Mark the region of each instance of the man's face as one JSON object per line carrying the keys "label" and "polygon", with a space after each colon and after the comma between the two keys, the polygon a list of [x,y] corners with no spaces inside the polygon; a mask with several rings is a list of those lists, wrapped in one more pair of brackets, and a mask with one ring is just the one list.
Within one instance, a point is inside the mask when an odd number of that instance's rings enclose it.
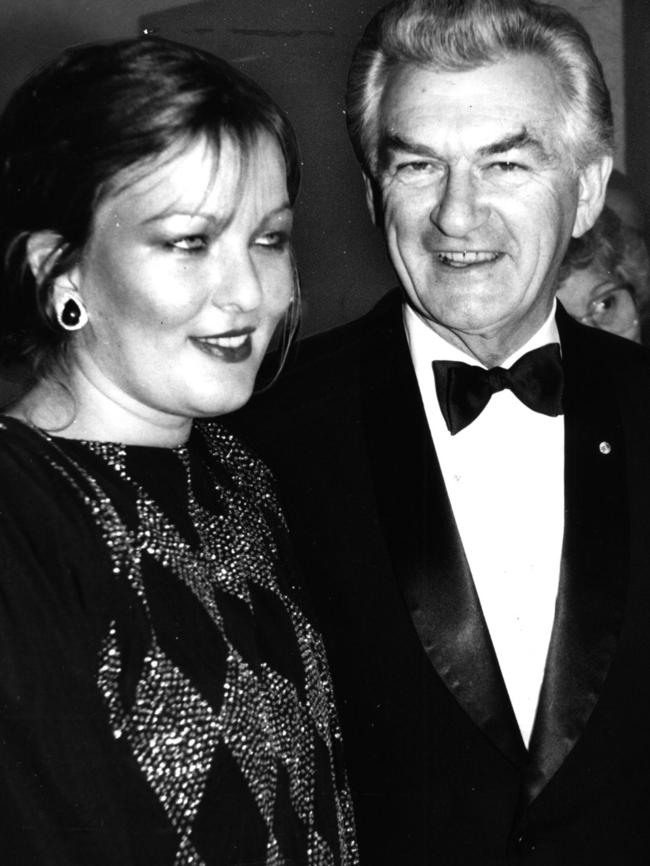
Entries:
{"label": "man's face", "polygon": [[478,339],[498,345],[503,358],[524,343],[541,325],[551,309],[557,272],[570,236],[584,232],[597,216],[609,162],[608,157],[575,176],[559,139],[558,94],[553,76],[543,60],[524,55],[465,72],[440,72],[413,66],[402,67],[389,79],[382,103],[377,180],[383,204],[384,225],[390,257],[414,309],[449,341],[469,346]]}

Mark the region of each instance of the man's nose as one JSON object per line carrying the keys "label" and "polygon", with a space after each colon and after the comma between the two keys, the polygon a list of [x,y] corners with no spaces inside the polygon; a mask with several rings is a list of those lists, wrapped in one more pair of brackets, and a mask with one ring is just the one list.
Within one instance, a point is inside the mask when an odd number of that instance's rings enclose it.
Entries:
{"label": "man's nose", "polygon": [[221,253],[217,266],[217,272],[214,278],[213,299],[214,305],[224,309],[245,312],[252,311],[259,307],[262,301],[263,291],[260,275],[250,251],[232,251],[228,254]]}
{"label": "man's nose", "polygon": [[481,199],[480,192],[477,188],[477,181],[469,170],[461,170],[449,169],[441,195],[430,214],[430,220],[439,230],[443,234],[450,237],[465,237],[485,220],[486,208]]}

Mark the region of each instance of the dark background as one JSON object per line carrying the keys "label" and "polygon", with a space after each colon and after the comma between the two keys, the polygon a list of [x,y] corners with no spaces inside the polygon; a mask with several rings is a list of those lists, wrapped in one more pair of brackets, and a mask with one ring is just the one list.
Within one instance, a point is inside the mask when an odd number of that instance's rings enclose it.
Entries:
{"label": "dark background", "polygon": [[[297,211],[296,241],[305,298],[304,334],[322,330],[362,314],[395,282],[381,239],[367,216],[359,170],[346,137],[343,102],[347,67],[354,46],[370,16],[382,5],[381,0],[208,0],[187,4],[167,0],[2,0],[0,11],[0,104],[33,68],[55,55],[66,45],[98,39],[128,37],[146,31],[216,52],[256,78],[287,111],[300,137],[304,164],[304,180]],[[650,200],[650,7],[648,0],[563,0],[562,4],[581,19],[591,34],[612,91],[618,128],[617,166],[628,173],[645,204]]]}

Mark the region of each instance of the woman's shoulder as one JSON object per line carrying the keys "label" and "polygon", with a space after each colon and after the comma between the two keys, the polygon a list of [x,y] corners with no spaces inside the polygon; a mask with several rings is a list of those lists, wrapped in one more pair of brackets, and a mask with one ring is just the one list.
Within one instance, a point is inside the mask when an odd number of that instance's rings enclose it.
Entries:
{"label": "woman's shoulder", "polygon": [[[3,595],[18,599],[27,599],[40,593],[51,600],[59,598],[66,608],[86,609],[93,593],[101,604],[110,572],[109,559],[102,547],[92,500],[88,473],[57,446],[54,440],[29,425],[10,417],[0,416],[0,575]],[[87,573],[93,575],[92,588],[80,578]],[[100,579],[100,572],[106,576],[106,580]]]}
{"label": "woman's shoulder", "polygon": [[56,475],[56,467],[55,450],[50,440],[35,428],[14,418],[0,414],[0,495],[14,494],[24,492],[24,488],[16,487],[15,482],[20,479],[21,483],[28,486],[34,485],[49,484]]}
{"label": "woman's shoulder", "polygon": [[35,427],[25,422],[6,414],[0,414],[0,440],[7,442],[12,446],[20,444],[20,447],[29,447],[29,443],[33,443],[41,440],[42,438]]}
{"label": "woman's shoulder", "polygon": [[61,549],[72,541],[72,550],[81,554],[97,548],[98,514],[106,498],[102,481],[97,475],[93,456],[84,449],[69,447],[80,443],[58,439],[26,423],[7,416],[0,416],[0,537],[0,544],[7,546],[10,539],[22,539],[43,551]]}
{"label": "woman's shoulder", "polygon": [[[0,415],[0,487],[7,488],[3,482],[9,477],[21,480],[26,486],[57,485],[78,487],[81,478],[88,475],[88,469],[92,461],[89,453],[86,458],[84,449],[71,449],[73,440],[62,440],[43,431],[25,422],[6,415]],[[4,489],[3,493],[18,492],[13,486],[10,490]]]}

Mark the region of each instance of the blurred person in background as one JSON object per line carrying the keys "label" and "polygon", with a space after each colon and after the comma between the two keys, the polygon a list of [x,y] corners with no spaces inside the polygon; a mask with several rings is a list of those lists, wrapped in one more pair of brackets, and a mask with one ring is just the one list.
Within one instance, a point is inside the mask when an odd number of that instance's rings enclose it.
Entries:
{"label": "blurred person in background", "polygon": [[622,222],[614,211],[606,206],[592,228],[582,236],[571,240],[559,276],[558,298],[571,316],[585,324],[640,342],[642,323],[650,295],[648,279],[648,252],[640,233]]}

